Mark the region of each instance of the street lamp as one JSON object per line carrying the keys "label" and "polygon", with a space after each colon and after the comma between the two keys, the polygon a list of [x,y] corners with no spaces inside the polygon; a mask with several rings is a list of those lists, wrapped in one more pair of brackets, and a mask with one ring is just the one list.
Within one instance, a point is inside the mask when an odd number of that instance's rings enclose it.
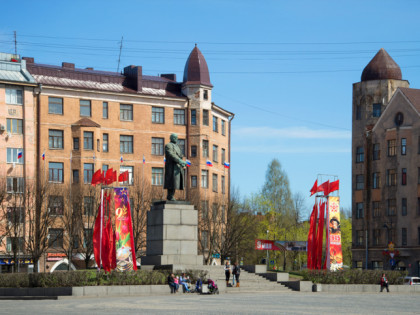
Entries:
{"label": "street lamp", "polygon": [[[266,259],[267,271],[269,270],[269,256],[268,247],[267,245],[266,255]],[[269,230],[265,231],[267,232],[267,242],[268,240]]]}

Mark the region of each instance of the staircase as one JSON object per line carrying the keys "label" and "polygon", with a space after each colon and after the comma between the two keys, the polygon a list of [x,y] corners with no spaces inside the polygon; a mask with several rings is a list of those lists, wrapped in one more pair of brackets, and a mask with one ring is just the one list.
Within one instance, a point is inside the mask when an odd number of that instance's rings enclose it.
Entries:
{"label": "staircase", "polygon": [[[200,266],[202,270],[206,270],[208,273],[208,278],[210,278],[216,282],[221,293],[256,292],[291,292],[291,290],[277,282],[268,280],[265,278],[257,274],[248,272],[242,269],[241,268],[240,281],[240,287],[226,287],[225,274],[223,266],[209,266]],[[230,283],[232,283],[232,274],[230,279]]]}

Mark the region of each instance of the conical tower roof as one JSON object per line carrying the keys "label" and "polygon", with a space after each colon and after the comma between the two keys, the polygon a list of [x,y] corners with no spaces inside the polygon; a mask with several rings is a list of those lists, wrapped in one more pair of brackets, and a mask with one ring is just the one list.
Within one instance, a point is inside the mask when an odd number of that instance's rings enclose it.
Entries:
{"label": "conical tower roof", "polygon": [[205,59],[203,55],[196,45],[189,56],[184,69],[183,84],[199,84],[208,86],[212,87],[210,80],[209,72],[207,64]]}
{"label": "conical tower roof", "polygon": [[385,50],[382,47],[374,57],[364,69],[362,73],[361,81],[378,80],[394,79],[395,80],[402,80],[402,75],[400,67],[398,65]]}

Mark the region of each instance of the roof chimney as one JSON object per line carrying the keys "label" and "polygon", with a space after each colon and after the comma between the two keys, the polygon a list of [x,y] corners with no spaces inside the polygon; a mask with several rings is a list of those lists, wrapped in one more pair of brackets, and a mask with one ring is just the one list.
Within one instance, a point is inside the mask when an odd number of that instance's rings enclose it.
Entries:
{"label": "roof chimney", "polygon": [[172,81],[176,81],[176,74],[162,74],[160,75],[163,79],[164,78],[168,79]]}
{"label": "roof chimney", "polygon": [[137,92],[141,92],[142,90],[142,66],[137,66],[131,65],[124,68],[124,76],[126,77],[125,81],[125,85],[137,91]]}
{"label": "roof chimney", "polygon": [[29,64],[30,63],[34,63],[34,58],[32,57],[22,57],[22,60],[27,60],[25,61]]}
{"label": "roof chimney", "polygon": [[75,65],[74,63],[62,62],[62,68],[73,69],[73,70],[75,69]]}

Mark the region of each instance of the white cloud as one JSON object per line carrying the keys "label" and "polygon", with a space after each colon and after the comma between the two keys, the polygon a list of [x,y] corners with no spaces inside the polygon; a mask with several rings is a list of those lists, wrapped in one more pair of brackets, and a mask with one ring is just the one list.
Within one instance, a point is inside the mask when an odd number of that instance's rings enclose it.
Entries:
{"label": "white cloud", "polygon": [[269,139],[274,138],[278,139],[283,138],[292,139],[346,139],[351,140],[351,131],[340,130],[324,129],[311,129],[307,127],[276,128],[262,126],[260,127],[237,127],[232,129],[233,137],[244,137],[256,139]]}

